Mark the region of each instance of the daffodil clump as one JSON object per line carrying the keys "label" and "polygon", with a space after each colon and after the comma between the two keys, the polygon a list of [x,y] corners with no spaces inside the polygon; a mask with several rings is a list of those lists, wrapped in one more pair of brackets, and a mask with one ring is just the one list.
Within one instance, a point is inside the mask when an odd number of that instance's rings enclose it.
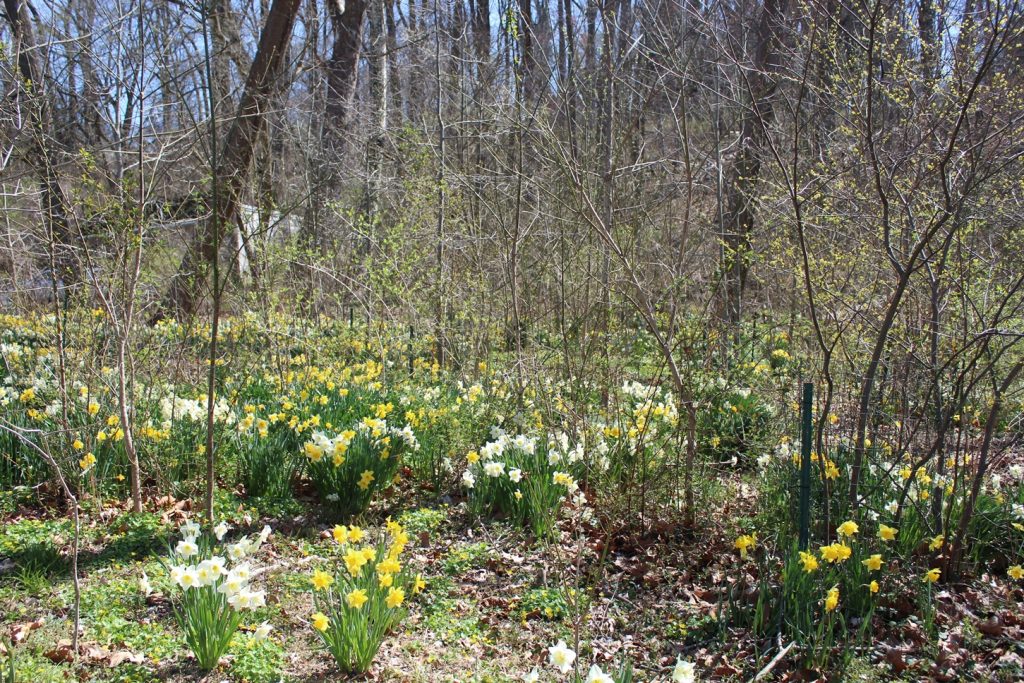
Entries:
{"label": "daffodil clump", "polygon": [[401,557],[410,539],[400,524],[388,520],[385,534],[375,543],[368,542],[365,532],[357,526],[336,526],[333,531],[341,561],[336,572],[317,570],[309,577],[313,595],[314,612],[310,618],[311,626],[344,673],[360,673],[368,670],[384,639],[407,614],[406,605],[409,599],[425,588],[425,582],[402,562]]}
{"label": "daffodil clump", "polygon": [[[776,595],[773,588],[762,586],[758,613],[765,615],[762,627],[782,618],[790,636],[804,647],[808,660],[820,666],[825,663],[840,636],[847,637],[847,619],[856,618],[861,625],[860,638],[868,633],[879,595],[885,588],[905,587],[907,583],[899,578],[908,572],[897,569],[900,565],[893,551],[900,530],[881,522],[858,522],[852,519],[841,522],[834,530],[834,541],[802,550],[794,548],[783,566],[781,584]],[[745,561],[756,543],[754,535],[742,535],[735,542],[741,561]],[[911,569],[911,576],[920,576],[924,596],[931,595],[926,588],[939,579],[941,570],[933,569],[921,574]]]}
{"label": "daffodil clump", "polygon": [[[182,538],[171,550],[167,566],[171,582],[181,591],[174,601],[175,616],[188,645],[196,657],[201,669],[205,671],[213,669],[227,649],[242,620],[243,612],[265,607],[266,602],[265,591],[252,589],[251,581],[257,573],[248,561],[272,533],[268,525],[254,537],[244,537],[235,542],[218,547],[230,529],[223,522],[208,533],[203,533],[199,525],[189,521],[180,528]],[[151,590],[148,578],[144,575],[141,585],[144,592]]]}
{"label": "daffodil clump", "polygon": [[[485,439],[489,425],[499,418],[510,392],[508,384],[491,370],[490,382],[466,385],[465,381],[441,382],[431,369],[427,387],[410,381],[397,401],[400,407],[397,411],[414,430],[423,447],[408,457],[407,462],[416,478],[438,491],[452,485],[456,456],[474,447]],[[487,371],[486,363],[481,363],[480,372]]]}
{"label": "daffodil clump", "polygon": [[476,512],[498,512],[508,516],[529,529],[538,537],[549,537],[554,533],[559,511],[568,498],[579,508],[587,502],[576,480],[583,468],[583,448],[581,444],[571,445],[565,433],[552,434],[544,441],[522,434],[511,436],[499,427],[493,427],[492,431],[493,439],[477,451],[470,451],[466,457],[467,465],[462,475],[462,484],[468,491]]}
{"label": "daffodil clump", "polygon": [[419,444],[411,427],[407,425],[401,428],[390,425],[383,419],[367,416],[357,423],[354,428],[339,432],[332,437],[323,432],[315,432],[303,446],[303,453],[307,461],[307,470],[326,508],[339,518],[346,519],[367,510],[375,493],[390,486],[396,477],[404,455],[419,448]]}
{"label": "daffodil clump", "polygon": [[231,442],[237,455],[237,476],[247,495],[252,497],[285,498],[290,494],[292,482],[302,469],[302,459],[295,453],[303,438],[289,423],[285,413],[277,409],[279,398],[273,391],[272,385],[263,378],[259,378],[246,387],[245,395],[238,397],[241,405],[241,414],[234,426]]}
{"label": "daffodil clump", "polygon": [[607,473],[611,479],[611,485],[618,486],[629,480],[638,462],[649,468],[666,466],[670,452],[674,451],[673,440],[678,431],[679,416],[677,410],[677,399],[671,391],[659,386],[649,385],[634,381],[625,381],[620,389],[620,400],[604,421],[592,425],[593,434],[587,434],[587,447],[596,473]]}
{"label": "daffodil clump", "polygon": [[[727,382],[724,377],[719,377],[706,385],[703,392],[707,397],[707,408],[698,411],[698,431],[711,436],[698,442],[698,448],[705,456],[718,461],[729,460],[737,464],[754,460],[772,434],[771,423],[776,411],[770,402],[764,400],[760,386],[764,378],[755,377],[760,373],[755,371],[748,376],[733,377],[734,382]],[[736,380],[742,380],[744,384],[736,384]]]}
{"label": "daffodil clump", "polygon": [[878,593],[880,585],[877,581],[882,580],[889,563],[885,556],[891,551],[884,545],[896,536],[896,530],[883,524],[877,525],[875,541],[861,539],[863,535],[860,525],[852,520],[846,520],[836,527],[836,541],[818,546],[817,550],[799,551],[787,567],[787,581],[791,588],[798,587],[806,600],[814,604],[813,594],[824,595],[816,601],[825,606],[825,612],[836,611],[841,595],[851,604],[851,612],[862,616],[874,606],[873,596]]}

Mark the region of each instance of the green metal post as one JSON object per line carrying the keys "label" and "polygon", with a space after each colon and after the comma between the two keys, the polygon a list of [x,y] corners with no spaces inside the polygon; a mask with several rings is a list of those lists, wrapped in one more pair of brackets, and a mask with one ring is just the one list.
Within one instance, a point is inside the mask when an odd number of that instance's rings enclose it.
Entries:
{"label": "green metal post", "polygon": [[811,457],[813,433],[812,407],[813,403],[813,383],[806,381],[803,385],[803,393],[801,405],[801,451],[799,517],[799,546],[801,550],[806,550],[809,544],[810,536],[810,507],[811,485]]}
{"label": "green metal post", "polygon": [[414,370],[413,355],[413,345],[415,336],[414,327],[410,322],[409,329],[409,338],[407,347],[408,363],[408,370],[410,375],[412,375]]}

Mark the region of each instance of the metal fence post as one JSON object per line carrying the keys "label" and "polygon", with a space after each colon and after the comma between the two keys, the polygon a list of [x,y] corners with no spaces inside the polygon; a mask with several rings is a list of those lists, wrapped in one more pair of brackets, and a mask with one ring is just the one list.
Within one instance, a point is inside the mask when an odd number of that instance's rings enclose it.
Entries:
{"label": "metal fence post", "polygon": [[408,361],[408,370],[410,375],[414,373],[413,347],[415,335],[414,327],[412,323],[409,324],[409,335],[407,347]]}
{"label": "metal fence post", "polygon": [[811,457],[813,433],[813,418],[812,414],[813,398],[813,383],[806,381],[803,385],[803,392],[801,406],[801,451],[799,517],[799,546],[800,550],[806,550],[809,544],[810,536],[810,507],[811,485]]}

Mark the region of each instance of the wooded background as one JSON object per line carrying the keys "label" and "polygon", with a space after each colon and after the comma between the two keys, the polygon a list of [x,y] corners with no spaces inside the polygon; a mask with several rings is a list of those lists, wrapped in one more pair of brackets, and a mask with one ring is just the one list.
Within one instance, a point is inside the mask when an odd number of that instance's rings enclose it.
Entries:
{"label": "wooded background", "polygon": [[435,339],[437,358],[464,361],[491,347],[552,357],[570,375],[613,363],[611,330],[651,331],[668,364],[728,350],[739,326],[763,324],[794,334],[815,359],[814,371],[830,388],[841,370],[862,416],[875,399],[879,375],[894,388],[912,377],[922,406],[943,404],[980,357],[994,364],[1014,360],[1021,329],[1022,60],[1021,7],[1017,0],[946,2],[741,0],[735,2],[484,0],[225,1],[4,0],[0,145],[3,296],[7,306],[63,297],[102,298],[126,321],[187,318],[221,300],[229,312],[253,307],[401,322]]}

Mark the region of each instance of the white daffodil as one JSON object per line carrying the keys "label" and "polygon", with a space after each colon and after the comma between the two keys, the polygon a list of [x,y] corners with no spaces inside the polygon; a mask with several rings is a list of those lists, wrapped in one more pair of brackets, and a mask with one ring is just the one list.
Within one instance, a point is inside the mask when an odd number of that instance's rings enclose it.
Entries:
{"label": "white daffodil", "polygon": [[550,664],[556,668],[563,674],[567,673],[572,667],[576,657],[576,653],[572,649],[568,648],[563,640],[559,640],[555,645],[548,648]]}
{"label": "white daffodil", "polygon": [[188,559],[198,553],[198,547],[194,541],[186,539],[178,543],[175,548],[175,553],[183,559]]}
{"label": "white daffodil", "polygon": [[245,589],[247,584],[242,580],[229,574],[222,583],[218,586],[217,591],[230,597],[240,592]]}
{"label": "white daffodil", "polygon": [[186,521],[180,528],[183,539],[194,542],[200,533],[200,527],[198,523],[191,521]]}
{"label": "white daffodil", "polygon": [[233,561],[238,561],[245,558],[249,551],[249,545],[246,539],[240,541],[227,547],[227,553],[229,558]]}
{"label": "white daffodil", "polygon": [[241,564],[232,568],[228,573],[228,578],[234,578],[244,583],[249,581],[252,576],[252,570],[248,564]]}
{"label": "white daffodil", "polygon": [[200,585],[200,581],[195,567],[186,567],[181,573],[178,579],[178,585],[182,588],[186,590],[196,587]]}
{"label": "white daffodil", "polygon": [[195,572],[199,586],[210,586],[216,581],[217,577],[207,562],[203,562],[195,568]]}
{"label": "white daffodil", "polygon": [[695,665],[691,662],[678,659],[673,671],[672,676],[673,683],[694,683],[696,679]]}
{"label": "white daffodil", "polygon": [[227,573],[225,566],[226,561],[225,558],[219,556],[215,556],[203,562],[199,565],[201,570],[205,570],[214,580],[222,576]]}
{"label": "white daffodil", "polygon": [[267,621],[263,621],[253,632],[253,638],[259,642],[268,638],[273,628]]}

